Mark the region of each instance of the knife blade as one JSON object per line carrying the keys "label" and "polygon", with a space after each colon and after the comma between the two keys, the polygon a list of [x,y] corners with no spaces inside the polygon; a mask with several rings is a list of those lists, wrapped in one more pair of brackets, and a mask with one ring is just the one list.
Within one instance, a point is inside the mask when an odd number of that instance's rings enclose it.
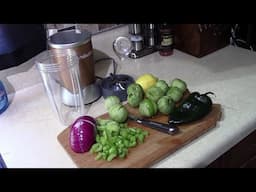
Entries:
{"label": "knife blade", "polygon": [[135,121],[140,124],[144,125],[157,130],[167,134],[173,135],[178,133],[179,132],[179,128],[176,125],[172,124],[167,124],[158,122],[145,119],[140,118],[133,115],[128,114],[128,119]]}

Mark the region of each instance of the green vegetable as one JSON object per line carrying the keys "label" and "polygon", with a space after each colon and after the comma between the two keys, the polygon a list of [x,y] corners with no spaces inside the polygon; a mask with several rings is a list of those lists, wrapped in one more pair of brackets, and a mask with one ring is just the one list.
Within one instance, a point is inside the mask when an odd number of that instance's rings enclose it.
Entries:
{"label": "green vegetable", "polygon": [[163,80],[158,80],[155,86],[160,88],[163,92],[163,94],[167,94],[166,93],[168,89],[169,88],[167,83]]}
{"label": "green vegetable", "polygon": [[178,102],[183,96],[183,94],[182,90],[177,87],[172,87],[167,91],[166,95],[171,98],[174,102]]}
{"label": "green vegetable", "polygon": [[[89,153],[96,154],[95,159],[95,160],[99,160],[103,159],[104,160],[111,161],[115,158],[119,157],[120,158],[125,158],[130,150],[127,150],[131,147],[135,147],[139,143],[143,143],[145,138],[148,134],[148,132],[140,128],[132,127],[128,127],[126,123],[118,123],[114,121],[109,119],[108,121],[104,119],[97,119],[97,126],[96,124],[97,131],[96,142],[91,148]],[[118,129],[114,128],[111,127],[118,127]]]}
{"label": "green vegetable", "polygon": [[139,105],[139,113],[144,116],[149,117],[151,117],[157,113],[157,104],[153,101],[147,98],[145,98]]}
{"label": "green vegetable", "polygon": [[115,121],[109,121],[106,125],[106,129],[110,132],[119,132],[120,127],[118,123]]}
{"label": "green vegetable", "polygon": [[164,96],[160,98],[157,103],[158,109],[161,113],[166,115],[170,114],[173,110],[175,106],[175,102],[169,97],[168,96]]}
{"label": "green vegetable", "polygon": [[164,95],[164,93],[161,88],[154,86],[152,87],[151,87],[148,89],[147,90],[145,94],[147,98],[148,98],[153,101],[156,102]]}
{"label": "green vegetable", "polygon": [[127,100],[129,105],[133,107],[138,107],[140,102],[141,102],[144,96],[144,93],[142,88],[139,84],[135,83],[133,83],[129,85],[127,89]]}
{"label": "green vegetable", "polygon": [[108,96],[105,100],[104,104],[106,109],[109,111],[112,106],[116,104],[120,104],[121,103],[120,99],[116,96]]}
{"label": "green vegetable", "polygon": [[96,118],[96,123],[98,126],[99,127],[100,125],[104,125],[103,126],[108,124],[108,123],[112,121],[113,120],[108,119],[104,119],[98,118],[97,120]]}
{"label": "green vegetable", "polygon": [[127,97],[127,101],[130,106],[134,107],[138,107],[139,105],[139,104],[143,98],[144,97],[139,96],[139,95],[135,93],[133,94],[129,94]]}
{"label": "green vegetable", "polygon": [[127,89],[127,94],[130,95],[128,94],[136,92],[141,93],[143,94],[143,90],[140,84],[134,83],[133,83],[129,85]]}
{"label": "green vegetable", "polygon": [[213,94],[212,92],[208,92],[203,94],[201,94],[197,92],[194,92],[189,95],[187,99],[186,99],[177,107],[174,110],[170,115],[169,118],[169,123],[179,124],[184,123],[186,123],[201,119],[205,116],[211,111],[212,107],[212,101],[208,94]]}
{"label": "green vegetable", "polygon": [[126,108],[121,104],[116,104],[110,108],[109,113],[110,118],[115,121],[119,123],[125,122],[126,121],[128,116],[128,112]]}
{"label": "green vegetable", "polygon": [[180,89],[183,94],[187,88],[187,86],[185,82],[186,81],[184,81],[180,79],[177,78],[171,81],[173,82],[170,83],[170,87],[176,87]]}

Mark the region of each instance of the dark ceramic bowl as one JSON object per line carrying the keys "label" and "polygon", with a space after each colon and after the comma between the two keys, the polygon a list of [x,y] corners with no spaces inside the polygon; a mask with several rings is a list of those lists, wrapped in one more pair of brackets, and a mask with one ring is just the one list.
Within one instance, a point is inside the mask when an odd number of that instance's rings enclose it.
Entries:
{"label": "dark ceramic bowl", "polygon": [[103,79],[101,83],[102,95],[104,98],[105,99],[106,97],[114,95],[120,98],[121,102],[126,101],[127,99],[127,90],[128,86],[132,83],[134,83],[134,79],[128,75],[122,74],[114,75],[112,74],[108,77]]}

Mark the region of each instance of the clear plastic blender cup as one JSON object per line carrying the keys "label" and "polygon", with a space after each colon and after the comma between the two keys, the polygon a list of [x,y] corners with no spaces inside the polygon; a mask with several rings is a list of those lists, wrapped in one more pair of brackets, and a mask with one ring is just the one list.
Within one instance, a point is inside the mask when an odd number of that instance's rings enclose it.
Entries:
{"label": "clear plastic blender cup", "polygon": [[84,96],[81,87],[80,79],[79,62],[79,58],[75,52],[71,50],[47,50],[37,55],[36,60],[36,65],[41,75],[45,90],[48,96],[50,102],[53,108],[62,124],[66,125],[70,125],[75,119],[82,115],[84,115],[85,111],[83,100]]}

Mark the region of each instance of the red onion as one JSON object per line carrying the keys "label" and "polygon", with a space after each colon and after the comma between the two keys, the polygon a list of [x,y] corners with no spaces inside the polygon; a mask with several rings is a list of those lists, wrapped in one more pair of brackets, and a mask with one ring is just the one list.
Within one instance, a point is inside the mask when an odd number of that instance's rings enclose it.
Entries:
{"label": "red onion", "polygon": [[75,120],[75,121],[71,126],[69,138],[69,142],[72,150],[77,153],[83,153],[89,151],[91,147],[95,142],[96,134],[96,121],[93,117],[89,116],[82,116]]}

